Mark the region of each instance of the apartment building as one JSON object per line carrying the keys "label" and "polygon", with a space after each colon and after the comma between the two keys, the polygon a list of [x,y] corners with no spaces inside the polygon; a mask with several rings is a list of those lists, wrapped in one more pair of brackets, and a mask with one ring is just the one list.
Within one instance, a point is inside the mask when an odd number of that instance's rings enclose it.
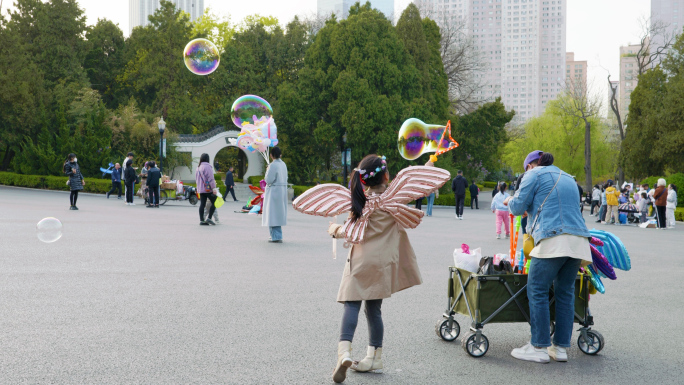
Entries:
{"label": "apartment building", "polygon": [[587,61],[576,61],[573,52],[566,52],[566,77],[565,81],[568,86],[575,87],[579,87],[580,90],[587,91]]}
{"label": "apartment building", "polygon": [[[149,21],[148,17],[154,13],[159,8],[160,4],[160,0],[129,0],[129,35],[135,27],[148,25]],[[204,0],[170,0],[179,9],[189,14],[190,16],[190,20],[193,21],[202,16],[204,12]]]}
{"label": "apartment building", "polygon": [[463,18],[475,43],[486,64],[486,69],[483,75],[485,87],[474,96],[488,101],[500,95],[506,107],[517,110],[516,120],[522,121],[541,114],[544,110],[548,101],[555,99],[563,89],[566,77],[566,8],[567,0],[415,0],[416,4],[423,10],[430,10],[439,17],[434,19],[439,23],[443,20],[450,20],[454,23]]}
{"label": "apartment building", "polygon": [[631,99],[631,94],[638,82],[638,64],[636,55],[641,47],[639,44],[620,47],[620,67],[619,90],[619,104],[620,112],[623,122],[626,120],[628,110]]}
{"label": "apartment building", "polygon": [[[676,34],[681,34],[684,27],[684,0],[651,0],[651,22],[659,21],[664,22],[667,26],[667,30],[664,35],[669,36]],[[664,39],[663,35],[653,36],[652,47],[662,47],[664,43],[663,39]]]}

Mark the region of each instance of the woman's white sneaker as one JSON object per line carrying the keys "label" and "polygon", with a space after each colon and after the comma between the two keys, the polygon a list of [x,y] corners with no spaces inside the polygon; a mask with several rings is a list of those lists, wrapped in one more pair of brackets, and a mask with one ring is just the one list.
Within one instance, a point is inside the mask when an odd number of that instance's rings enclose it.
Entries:
{"label": "woman's white sneaker", "polygon": [[565,348],[554,345],[551,346],[547,348],[548,354],[549,357],[555,361],[560,362],[567,362],[568,360],[567,352]]}
{"label": "woman's white sneaker", "polygon": [[520,348],[513,349],[511,355],[515,358],[522,360],[531,361],[541,363],[547,363],[550,361],[548,351],[547,353],[547,348],[536,348],[529,343],[524,346]]}

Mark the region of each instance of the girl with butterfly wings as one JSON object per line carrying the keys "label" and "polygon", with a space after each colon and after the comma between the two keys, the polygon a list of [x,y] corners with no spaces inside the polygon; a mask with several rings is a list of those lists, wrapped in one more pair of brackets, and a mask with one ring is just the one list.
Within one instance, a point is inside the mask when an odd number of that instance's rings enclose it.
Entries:
{"label": "girl with butterfly wings", "polygon": [[[434,167],[430,161],[426,166],[408,167],[400,172],[390,185],[385,157],[367,155],[352,175],[351,191],[339,185],[330,184],[320,185],[308,190],[293,202],[294,209],[306,214],[331,217],[346,212],[351,212],[343,225],[331,224],[328,231],[333,238],[343,238],[351,245],[338,294],[337,301],[344,304],[340,341],[338,345],[338,361],[332,377],[335,382],[344,382],[348,367],[360,372],[381,371],[383,365],[381,360],[383,335],[384,331],[381,315],[381,301],[397,292],[422,283],[415,254],[404,229],[417,227],[423,216],[423,212],[407,206],[409,202],[427,196],[451,178],[449,172]],[[370,341],[365,358],[359,362],[351,360],[351,343],[356,327],[362,300],[365,301]]]}

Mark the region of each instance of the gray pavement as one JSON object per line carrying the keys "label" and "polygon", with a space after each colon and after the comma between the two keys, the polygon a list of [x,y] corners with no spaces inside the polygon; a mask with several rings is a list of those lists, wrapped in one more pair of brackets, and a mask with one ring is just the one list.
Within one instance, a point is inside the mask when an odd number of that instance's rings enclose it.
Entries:
{"label": "gray pavement", "polygon": [[[82,193],[78,200],[79,211],[68,211],[68,193],[0,187],[0,383],[117,384],[331,384],[342,306],[334,301],[346,258],[331,259],[331,241],[325,230],[329,220],[290,212],[283,245],[266,243],[268,236],[258,217],[233,213],[242,203],[227,202],[220,210],[222,223],[214,227],[198,227],[198,209],[186,202],[171,203],[160,209],[125,206],[122,201]],[[433,328],[446,306],[448,267],[453,263],[452,250],[463,243],[482,248],[485,255],[508,250],[507,241],[494,239],[494,215],[488,210],[465,210],[465,221],[455,220],[452,209],[436,208],[433,215],[409,233],[425,283],[394,295],[383,303],[385,374],[350,374],[346,384],[458,384],[462,383],[551,384],[668,384],[682,383],[684,352],[682,291],[684,279],[684,227],[666,231],[615,226],[606,227],[623,240],[632,258],[632,272],[618,271],[618,280],[606,282],[607,294],[591,297],[596,330],[604,335],[607,347],[597,356],[586,356],[575,346],[569,350],[570,362],[541,365],[514,360],[509,351],[529,341],[529,327],[525,324],[492,324],[483,329],[492,346],[482,359],[469,358],[457,341],[448,344],[436,336]],[[51,215],[64,223],[63,239],[49,245],[36,238],[36,222]],[[364,356],[368,330],[361,316],[352,355],[358,360]],[[463,330],[468,326],[465,317],[457,316]],[[481,206],[489,206],[486,193]]]}

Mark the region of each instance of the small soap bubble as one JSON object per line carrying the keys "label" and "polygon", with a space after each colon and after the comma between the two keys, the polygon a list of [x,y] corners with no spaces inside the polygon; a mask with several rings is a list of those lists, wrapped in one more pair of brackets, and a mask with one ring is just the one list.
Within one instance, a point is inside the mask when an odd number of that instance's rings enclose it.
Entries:
{"label": "small soap bubble", "polygon": [[264,99],[255,95],[244,95],[234,101],[231,110],[231,118],[233,122],[237,127],[242,128],[244,124],[256,124],[256,121],[263,120],[264,118],[268,119],[273,116],[273,111],[271,105]]}
{"label": "small soap bubble", "polygon": [[206,39],[194,39],[187,44],[184,50],[184,61],[187,68],[193,73],[197,75],[208,75],[215,71],[218,67],[220,62],[220,57],[219,52],[215,44]]}
{"label": "small soap bubble", "polygon": [[63,224],[56,218],[52,217],[48,217],[39,221],[37,225],[37,236],[39,240],[45,243],[51,243],[55,242],[62,237]]}

